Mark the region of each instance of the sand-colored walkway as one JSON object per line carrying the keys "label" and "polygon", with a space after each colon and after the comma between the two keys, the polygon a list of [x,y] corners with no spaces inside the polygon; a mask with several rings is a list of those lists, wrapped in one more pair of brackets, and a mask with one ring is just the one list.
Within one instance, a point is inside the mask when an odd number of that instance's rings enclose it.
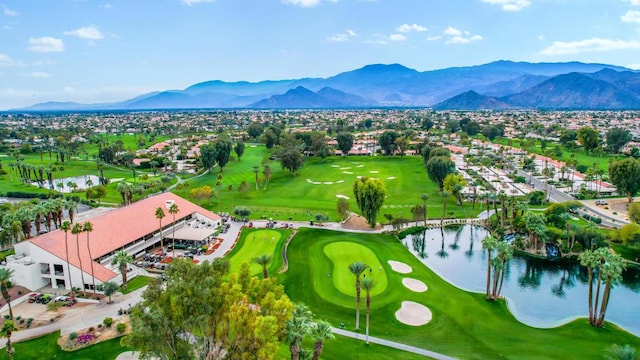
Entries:
{"label": "sand-colored walkway", "polygon": [[397,320],[407,325],[414,326],[421,326],[426,324],[431,321],[432,317],[431,311],[425,306],[421,304],[415,302],[407,301],[403,301],[399,310],[395,314]]}

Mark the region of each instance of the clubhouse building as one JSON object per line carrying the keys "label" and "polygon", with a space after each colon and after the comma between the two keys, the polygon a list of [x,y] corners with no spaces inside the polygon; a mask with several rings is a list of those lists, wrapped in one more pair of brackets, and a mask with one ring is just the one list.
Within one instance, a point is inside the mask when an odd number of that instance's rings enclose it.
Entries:
{"label": "clubhouse building", "polygon": [[[201,244],[210,239],[221,224],[221,217],[174,194],[167,192],[107,212],[87,219],[92,225],[94,231],[75,234],[58,229],[21,242],[15,245],[15,255],[9,256],[2,266],[14,270],[12,281],[33,291],[45,287],[71,289],[71,284],[75,288],[93,289],[92,266],[96,285],[109,281],[121,283],[121,278],[118,267],[110,265],[116,252],[123,250],[136,259],[158,248],[163,237],[165,245],[170,244],[174,233],[176,241],[190,241]],[[162,208],[165,214],[160,231],[160,221],[155,214],[157,208]],[[168,210],[175,203],[179,211],[175,214],[170,214]],[[85,281],[82,287],[82,277]]]}

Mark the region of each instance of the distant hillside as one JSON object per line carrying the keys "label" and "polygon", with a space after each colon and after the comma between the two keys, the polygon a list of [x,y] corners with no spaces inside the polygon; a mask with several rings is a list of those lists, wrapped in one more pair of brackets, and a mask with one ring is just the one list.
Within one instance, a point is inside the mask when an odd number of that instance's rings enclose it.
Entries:
{"label": "distant hillside", "polygon": [[517,108],[514,106],[502,101],[498,98],[482,95],[474,91],[468,91],[437,104],[432,107],[433,109],[438,110],[452,109],[459,110],[504,110]]}
{"label": "distant hillside", "polygon": [[[308,78],[254,82],[228,82],[215,80],[198,83],[181,90],[171,90],[145,94],[119,103],[99,104],[55,103],[51,102],[39,104],[20,110],[35,111],[74,110],[122,110],[208,108],[304,108],[381,106],[466,107],[524,108],[599,109],[637,107],[634,97],[640,93],[640,75],[625,68],[604,64],[589,64],[577,62],[557,63],[535,63],[504,61],[498,61],[476,66],[450,68],[420,72],[399,64],[373,64],[325,78]],[[574,73],[584,74],[579,80],[575,75],[562,78],[556,77]],[[492,100],[479,98],[479,94],[497,99]],[[447,100],[465,94],[454,101]]]}
{"label": "distant hillside", "polygon": [[251,108],[272,109],[280,109],[284,108],[297,109],[334,108],[349,108],[367,106],[373,104],[355,95],[351,95],[331,88],[326,87],[317,92],[314,92],[304,87],[300,86],[286,92],[285,94],[272,96],[269,98],[254,103],[250,105]]}

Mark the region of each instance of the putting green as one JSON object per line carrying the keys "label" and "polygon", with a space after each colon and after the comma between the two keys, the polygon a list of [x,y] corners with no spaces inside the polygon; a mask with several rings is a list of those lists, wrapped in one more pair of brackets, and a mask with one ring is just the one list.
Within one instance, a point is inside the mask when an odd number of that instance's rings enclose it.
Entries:
{"label": "putting green", "polygon": [[348,265],[356,261],[360,261],[370,266],[370,270],[366,270],[363,274],[365,277],[370,276],[374,277],[375,285],[371,292],[371,296],[377,295],[383,292],[387,287],[388,280],[384,268],[381,272],[381,263],[373,251],[367,247],[353,242],[336,242],[326,245],[323,250],[326,256],[332,261],[333,267],[331,274],[334,286],[342,293],[351,296],[355,296],[355,280],[354,276],[349,270]]}
{"label": "putting green", "polygon": [[230,273],[239,272],[242,264],[246,262],[250,264],[250,272],[253,274],[257,274],[262,272],[262,266],[253,263],[252,259],[260,256],[264,254],[273,256],[274,258],[279,255],[275,253],[276,247],[281,238],[281,233],[273,230],[258,230],[247,234],[243,246],[229,259],[230,263]]}

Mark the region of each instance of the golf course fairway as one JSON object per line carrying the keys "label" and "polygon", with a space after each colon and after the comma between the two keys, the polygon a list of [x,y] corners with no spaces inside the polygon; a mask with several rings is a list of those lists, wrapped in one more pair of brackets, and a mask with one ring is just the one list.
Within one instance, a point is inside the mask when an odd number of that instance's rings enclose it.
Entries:
{"label": "golf course fairway", "polygon": [[341,293],[351,296],[355,296],[355,277],[349,270],[349,264],[358,261],[362,262],[368,265],[370,268],[363,273],[361,279],[370,276],[374,278],[375,285],[371,292],[371,296],[377,295],[383,292],[387,287],[387,277],[385,272],[382,268],[381,264],[377,257],[372,250],[363,245],[350,242],[335,242],[324,246],[324,252],[333,264],[333,269],[330,274],[333,279],[333,284]]}

